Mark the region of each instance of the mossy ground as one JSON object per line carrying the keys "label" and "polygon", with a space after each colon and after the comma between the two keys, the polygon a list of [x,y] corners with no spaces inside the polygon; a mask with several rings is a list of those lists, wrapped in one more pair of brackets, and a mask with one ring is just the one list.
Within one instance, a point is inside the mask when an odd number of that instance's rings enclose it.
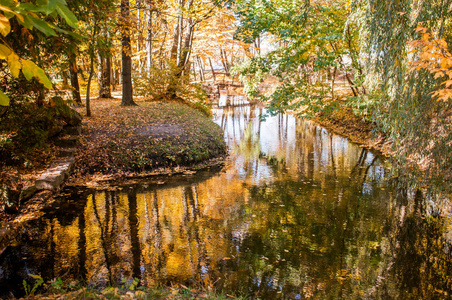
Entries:
{"label": "mossy ground", "polygon": [[115,175],[120,176],[134,174],[138,175],[164,169],[173,169],[183,167],[191,167],[211,159],[224,155],[227,149],[223,137],[223,133],[220,127],[211,121],[209,117],[202,113],[177,101],[159,102],[136,101],[139,106],[121,107],[118,99],[99,99],[92,102],[92,117],[85,118],[81,143],[76,152],[76,163],[73,178],[83,178],[87,176]]}

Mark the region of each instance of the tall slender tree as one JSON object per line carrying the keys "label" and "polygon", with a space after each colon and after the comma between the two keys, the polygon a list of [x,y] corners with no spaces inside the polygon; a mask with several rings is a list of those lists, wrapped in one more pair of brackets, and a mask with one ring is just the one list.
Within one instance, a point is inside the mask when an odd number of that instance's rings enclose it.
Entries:
{"label": "tall slender tree", "polygon": [[132,72],[132,62],[131,53],[132,55],[130,32],[130,5],[129,0],[121,0],[121,20],[122,46],[122,99],[121,106],[128,106],[137,105],[133,99],[133,92],[131,72]]}

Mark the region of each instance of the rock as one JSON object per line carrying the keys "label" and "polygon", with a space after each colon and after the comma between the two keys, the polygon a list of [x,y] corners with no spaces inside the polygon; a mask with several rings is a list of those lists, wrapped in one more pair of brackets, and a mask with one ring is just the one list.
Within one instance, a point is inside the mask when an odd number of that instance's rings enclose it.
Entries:
{"label": "rock", "polygon": [[55,120],[52,124],[48,129],[48,136],[51,137],[52,137],[58,134],[62,131],[64,126],[64,122],[61,120]]}
{"label": "rock", "polygon": [[58,190],[64,181],[69,175],[71,169],[74,163],[74,157],[70,157],[57,161],[53,166],[46,170],[46,172],[42,174],[40,178],[36,180],[35,185],[38,190],[51,190],[53,191]]}
{"label": "rock", "polygon": [[60,148],[59,155],[57,156],[62,157],[73,157],[76,150],[76,148],[62,148],[61,150]]}
{"label": "rock", "polygon": [[81,135],[82,129],[80,125],[76,126],[65,126],[64,129],[63,128],[65,134],[72,135]]}
{"label": "rock", "polygon": [[62,115],[63,118],[66,123],[72,126],[77,126],[81,124],[83,117],[76,111],[68,107],[70,111],[69,113]]}
{"label": "rock", "polygon": [[55,109],[57,116],[63,120],[68,124],[74,126],[80,125],[82,120],[82,116],[76,111],[70,108],[62,98],[58,96],[56,96],[51,99],[52,104],[55,108]]}
{"label": "rock", "polygon": [[59,147],[66,148],[72,148],[76,147],[78,140],[78,138],[76,137],[71,136],[67,136],[65,137],[61,137],[55,140],[55,145]]}
{"label": "rock", "polygon": [[19,205],[19,199],[20,191],[12,189],[8,184],[4,183],[0,185],[0,202],[3,206],[5,212],[10,213],[15,213],[18,211]]}
{"label": "rock", "polygon": [[21,191],[19,198],[19,201],[25,200],[31,198],[38,190],[36,186],[34,185],[30,186],[29,186]]}

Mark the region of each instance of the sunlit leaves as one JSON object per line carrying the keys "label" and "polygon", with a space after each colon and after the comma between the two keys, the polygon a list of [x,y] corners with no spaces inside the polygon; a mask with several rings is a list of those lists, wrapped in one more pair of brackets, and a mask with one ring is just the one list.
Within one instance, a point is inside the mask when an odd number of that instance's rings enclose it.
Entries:
{"label": "sunlit leaves", "polygon": [[362,42],[366,46],[367,80],[371,85],[374,101],[373,117],[392,142],[396,155],[393,161],[395,165],[394,170],[417,184],[424,179],[426,185],[440,187],[442,182],[450,180],[451,176],[447,174],[452,165],[450,149],[452,138],[450,113],[452,106],[446,84],[440,84],[450,80],[448,67],[450,56],[446,50],[446,41],[450,43],[451,33],[450,20],[450,1],[427,1],[420,5],[416,2],[408,1],[392,1],[390,5],[384,0],[372,1],[373,9],[368,5],[370,1],[356,0],[357,8],[356,17],[360,21]]}
{"label": "sunlit leaves", "polygon": [[35,78],[47,88],[51,89],[52,85],[50,81],[43,70],[36,65],[36,64],[31,61],[22,59],[22,71],[27,80],[32,80],[30,79]]}
{"label": "sunlit leaves", "polygon": [[432,34],[427,28],[419,26],[416,30],[422,34],[420,39],[408,43],[416,49],[411,52],[419,58],[411,63],[413,68],[418,71],[424,69],[428,71],[434,75],[434,79],[437,79],[446,77],[445,81],[441,83],[446,88],[438,89],[431,94],[439,101],[449,101],[452,97],[452,89],[450,88],[452,84],[452,55],[448,50],[448,43],[443,39],[434,38]]}
{"label": "sunlit leaves", "polygon": [[[28,2],[23,3],[9,0],[10,1],[2,1],[0,8],[0,20],[0,35],[7,36],[11,31],[11,26],[10,19],[15,16],[19,24],[30,30],[35,29],[47,36],[56,36],[55,25],[43,19],[40,15],[44,14],[48,16],[52,14],[58,14],[66,21],[69,26],[77,29],[78,22],[74,14],[67,8],[65,0],[38,0],[36,5],[32,3]],[[28,80],[35,78],[47,88],[52,88],[52,84],[44,71],[33,62],[19,57],[6,42],[0,44],[0,59],[6,60],[12,76],[18,79],[21,69],[25,78]],[[0,96],[0,105],[5,106],[9,105],[9,98],[2,92]]]}
{"label": "sunlit leaves", "polygon": [[55,30],[52,28],[50,24],[37,18],[32,16],[28,16],[28,19],[31,25],[35,28],[43,33],[47,36],[55,36],[56,34]]}
{"label": "sunlit leaves", "polygon": [[11,28],[8,18],[6,17],[2,14],[0,14],[0,33],[4,36],[5,36],[10,32]]}
{"label": "sunlit leaves", "polygon": [[20,59],[18,55],[14,52],[7,46],[3,44],[0,44],[0,59],[4,59],[7,61],[11,74],[18,79],[21,68],[26,79],[30,80],[34,77],[38,79],[38,81],[42,83],[46,88],[52,88],[52,85],[50,81],[47,77],[44,71],[34,63],[31,61],[23,59]]}
{"label": "sunlit leaves", "polygon": [[9,68],[12,75],[16,78],[18,78],[21,67],[22,67],[18,56],[13,51],[6,59],[8,63]]}
{"label": "sunlit leaves", "polygon": [[8,106],[10,102],[10,100],[0,89],[0,106]]}
{"label": "sunlit leaves", "polygon": [[0,59],[6,59],[11,53],[11,49],[7,46],[3,44],[0,44]]}
{"label": "sunlit leaves", "polygon": [[[270,108],[279,110],[305,107],[316,112],[324,106],[319,99],[330,101],[326,97],[331,88],[332,84],[318,78],[332,75],[330,71],[355,74],[354,78],[349,81],[354,94],[364,93],[358,74],[362,68],[359,57],[359,44],[357,40],[357,30],[352,20],[346,20],[350,12],[348,6],[349,1],[288,1],[284,0],[270,1],[262,0],[256,1],[241,0],[238,5],[238,13],[241,18],[241,24],[236,37],[240,38],[247,42],[251,42],[258,37],[273,41],[270,51],[258,58],[253,58],[254,62],[235,69],[242,75],[241,80],[251,82],[246,76],[258,75],[255,71],[269,73],[277,77],[280,82],[278,90],[265,100],[271,101]],[[249,91],[256,91],[256,88],[250,88]]]}
{"label": "sunlit leaves", "polygon": [[[60,1],[56,1],[56,9],[61,17],[63,17],[70,27],[76,28],[78,27],[78,23],[77,19],[73,13],[69,10],[65,4],[64,0],[58,0]],[[49,3],[51,2],[53,1],[49,1]]]}

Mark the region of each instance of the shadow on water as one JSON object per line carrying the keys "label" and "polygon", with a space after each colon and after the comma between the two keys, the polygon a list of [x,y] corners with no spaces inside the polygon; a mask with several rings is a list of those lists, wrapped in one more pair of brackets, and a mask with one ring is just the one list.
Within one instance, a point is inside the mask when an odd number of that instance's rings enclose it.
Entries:
{"label": "shadow on water", "polygon": [[448,298],[451,292],[451,222],[441,213],[432,214],[422,193],[407,193],[390,187],[379,157],[312,123],[286,115],[271,116],[264,122],[258,117],[266,111],[260,105],[251,105],[243,98],[236,96],[232,100],[226,97],[215,110],[215,121],[224,129],[230,152],[230,158],[221,172],[204,172],[194,176],[176,177],[163,184],[144,181],[131,186],[120,186],[102,190],[71,190],[39,220],[33,221],[24,230],[17,244],[10,247],[0,260],[0,295],[21,295],[23,279],[29,280],[29,274],[40,274],[46,281],[58,277],[66,281],[79,280],[93,286],[118,285],[125,279],[139,278],[142,285],[181,283],[217,288],[226,292],[264,299],[330,299],[425,299]]}

